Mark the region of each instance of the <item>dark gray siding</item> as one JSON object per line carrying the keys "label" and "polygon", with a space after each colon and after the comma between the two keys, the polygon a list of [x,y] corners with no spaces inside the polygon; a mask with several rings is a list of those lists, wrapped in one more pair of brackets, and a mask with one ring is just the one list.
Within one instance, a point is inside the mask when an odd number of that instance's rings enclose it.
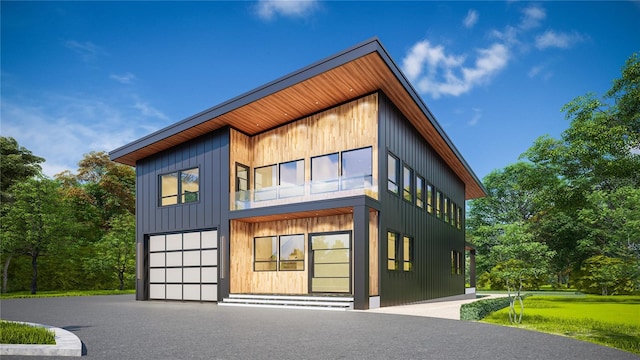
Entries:
{"label": "dark gray siding", "polygon": [[[219,238],[228,237],[229,195],[229,128],[223,128],[141,160],[136,163],[137,217],[137,242],[144,245],[138,249],[147,254],[145,238],[150,234],[177,232],[206,229],[218,229]],[[200,168],[200,198],[198,202],[168,206],[159,206],[159,175],[175,171],[187,169],[196,167]],[[138,280],[137,289],[137,299],[147,299],[146,284]],[[144,266],[138,270],[147,269],[147,259],[142,259]],[[223,289],[225,284],[219,284]],[[141,279],[147,279],[146,275]]]}
{"label": "dark gray siding", "polygon": [[[464,232],[427,213],[426,209],[422,209],[387,190],[387,152],[392,153],[414,170],[414,179],[416,172],[445,194],[462,209],[464,216],[464,183],[460,180],[386,96],[381,93],[379,99],[379,116],[380,152],[379,156],[381,213],[380,218],[380,264],[381,306],[387,306],[455,295],[464,294],[464,275],[451,275],[451,251],[455,250],[464,254],[465,237]],[[392,231],[414,238],[414,271],[406,272],[401,270],[387,271],[387,231]]]}

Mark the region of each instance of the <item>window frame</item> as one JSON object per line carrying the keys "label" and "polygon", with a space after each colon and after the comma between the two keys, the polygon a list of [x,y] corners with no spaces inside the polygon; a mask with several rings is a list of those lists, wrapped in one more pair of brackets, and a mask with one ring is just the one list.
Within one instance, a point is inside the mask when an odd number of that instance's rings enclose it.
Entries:
{"label": "window frame", "polygon": [[[298,196],[303,196],[305,191],[305,177],[304,173],[305,169],[305,158],[301,159],[293,160],[280,163],[277,164],[277,176],[278,198],[286,198]],[[298,163],[301,163],[302,169],[302,182],[298,183],[296,178],[296,182],[291,185],[282,185],[282,166],[292,163],[296,163],[296,171],[298,171]],[[289,194],[287,193],[291,191],[294,193]]]}
{"label": "window frame", "polygon": [[[249,166],[243,164],[236,161],[235,166],[235,181],[236,201],[244,202],[248,202],[250,199],[250,195],[251,185],[250,187],[251,178],[250,174],[251,170]],[[238,175],[239,171],[238,172],[239,168],[246,170],[247,177],[246,180],[246,189],[240,190],[240,179]],[[244,192],[245,196],[241,196],[240,193],[241,191]]]}
{"label": "window frame", "polygon": [[426,208],[428,213],[432,215],[434,215],[434,198],[435,190],[434,186],[430,183],[426,183],[425,189],[426,201]]}
{"label": "window frame", "polygon": [[[164,173],[158,175],[158,207],[163,207],[198,203],[201,197],[200,178],[200,167],[198,166]],[[183,174],[196,170],[197,174],[197,191],[190,193],[195,195],[195,200],[190,201],[186,201],[187,195],[183,190]],[[175,174],[176,188],[176,192],[177,193],[165,196],[163,193],[163,177]],[[169,198],[171,197],[175,197],[175,202],[167,204],[163,204],[163,199]]]}
{"label": "window frame", "polygon": [[402,255],[403,263],[402,270],[405,272],[410,272],[414,271],[414,238],[406,235],[404,235],[402,239],[402,245],[403,251]]}
{"label": "window frame", "polygon": [[[279,250],[278,245],[278,236],[274,235],[270,236],[259,236],[253,238],[253,272],[277,271],[278,269]],[[256,241],[259,239],[271,239],[272,243],[271,245],[272,249],[272,256],[274,256],[273,253],[274,243],[275,245],[275,259],[267,260],[257,260],[256,252],[257,250]],[[272,264],[274,268],[264,269],[257,269],[255,264]]]}
{"label": "window frame", "polygon": [[[284,271],[288,272],[291,271],[304,271],[305,269],[306,250],[305,247],[305,234],[284,234],[282,235],[278,235],[278,243],[277,252],[278,250],[277,259],[277,271]],[[302,244],[302,258],[293,260],[289,259],[282,260],[282,237],[299,237]],[[292,269],[283,269],[282,266],[283,262],[290,263],[302,263],[302,268],[300,269],[296,268]]]}
{"label": "window frame", "polygon": [[[343,151],[340,154],[339,162],[340,190],[360,189],[367,188],[371,188],[373,181],[373,149],[371,145],[366,147],[356,148]],[[369,173],[361,175],[364,181],[363,186],[353,187],[355,186],[345,186],[345,183],[351,183],[354,179],[356,180],[360,178],[358,175],[350,177],[345,177],[344,172],[345,167],[344,164],[344,155],[353,152],[360,151],[363,150],[369,150]]]}
{"label": "window frame", "polygon": [[[414,189],[414,172],[412,168],[405,163],[403,163],[402,170],[402,199],[410,203],[413,203],[415,198]],[[408,180],[409,184],[405,184],[407,178]]]}
{"label": "window frame", "polygon": [[[387,265],[386,267],[387,271],[398,271],[400,267],[399,256],[400,233],[392,230],[387,230]],[[389,246],[390,239],[390,235],[394,235],[393,243],[393,247]],[[390,252],[392,248],[394,252],[392,255]],[[389,267],[393,262],[393,268]]]}
{"label": "window frame", "polygon": [[[274,164],[270,164],[258,167],[254,167],[254,201],[259,201],[272,200],[277,199],[278,179],[278,163]],[[273,171],[271,177],[271,181],[272,185],[270,187],[266,187],[262,186],[258,189],[258,185],[256,182],[258,179],[257,173],[260,169],[273,168]]]}
{"label": "window frame", "polygon": [[435,200],[436,204],[435,208],[436,218],[441,219],[443,219],[442,208],[442,203],[443,199],[442,198],[442,192],[436,189],[435,194]]}
{"label": "window frame", "polygon": [[[399,183],[400,175],[400,162],[399,158],[390,152],[387,152],[387,191],[398,196],[400,195],[400,189],[401,187]],[[395,165],[393,171],[395,179],[390,179],[389,176],[391,173],[390,168],[391,168],[389,159],[394,159]]]}
{"label": "window frame", "polygon": [[[310,190],[311,194],[325,193],[330,192],[336,192],[340,190],[340,167],[341,163],[340,152],[333,152],[329,153],[310,157],[310,184],[311,182]],[[337,157],[335,179],[325,180],[321,180],[317,183],[315,183],[314,176],[314,159],[315,159],[336,155]],[[323,189],[318,190],[317,187],[321,184],[325,185],[328,184],[332,184],[335,183],[335,188]]]}
{"label": "window frame", "polygon": [[415,200],[416,206],[424,210],[425,208],[425,178],[422,176],[416,173],[415,180]]}

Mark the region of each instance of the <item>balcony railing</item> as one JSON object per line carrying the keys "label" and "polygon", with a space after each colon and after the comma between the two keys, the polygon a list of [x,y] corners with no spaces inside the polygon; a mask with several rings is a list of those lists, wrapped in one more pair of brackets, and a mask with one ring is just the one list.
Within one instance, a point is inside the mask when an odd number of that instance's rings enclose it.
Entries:
{"label": "balcony railing", "polygon": [[238,191],[231,195],[234,200],[231,210],[238,210],[264,207],[287,204],[322,200],[361,195],[365,195],[377,199],[378,195],[377,185],[372,184],[372,176],[359,177],[339,178],[328,181],[316,181],[308,182],[302,185],[283,185],[253,190]]}

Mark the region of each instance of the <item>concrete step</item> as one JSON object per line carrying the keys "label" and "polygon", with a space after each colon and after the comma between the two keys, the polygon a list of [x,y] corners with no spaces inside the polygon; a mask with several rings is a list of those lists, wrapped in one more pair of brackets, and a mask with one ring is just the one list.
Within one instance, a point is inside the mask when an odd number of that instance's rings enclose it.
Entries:
{"label": "concrete step", "polygon": [[225,298],[217,304],[221,306],[236,306],[253,307],[276,308],[304,309],[343,311],[353,309],[353,297],[323,296],[302,296],[280,295],[265,295],[243,294],[230,294],[229,298]]}

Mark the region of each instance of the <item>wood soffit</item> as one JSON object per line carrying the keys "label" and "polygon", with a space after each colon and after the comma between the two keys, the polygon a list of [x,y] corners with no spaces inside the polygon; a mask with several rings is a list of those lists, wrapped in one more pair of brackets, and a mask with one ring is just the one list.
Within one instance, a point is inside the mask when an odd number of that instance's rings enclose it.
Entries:
{"label": "wood soffit", "polygon": [[[390,67],[396,64],[388,64],[380,50],[374,51],[287,86],[280,84],[287,81],[287,77],[190,118],[177,124],[111,152],[112,160],[135,167],[136,161],[220,128],[230,126],[249,135],[253,135],[376,91],[383,91],[408,119],[417,130],[461,179],[465,183],[466,199],[482,197],[486,194],[483,186],[446,137],[430,114],[426,114],[410,93],[416,91],[407,88]],[[282,89],[275,91],[267,91],[263,97],[256,93],[264,92],[271,86]],[[193,125],[181,131],[172,128],[181,125],[189,125],[192,121]],[[311,70],[313,66],[289,76],[292,78]],[[242,104],[248,96],[255,96],[255,100]],[[157,141],[150,139],[154,134],[158,137]],[[240,106],[233,106],[235,102],[239,102]],[[166,132],[166,136],[159,136],[162,132]],[[324,66],[324,62],[315,66]]]}

